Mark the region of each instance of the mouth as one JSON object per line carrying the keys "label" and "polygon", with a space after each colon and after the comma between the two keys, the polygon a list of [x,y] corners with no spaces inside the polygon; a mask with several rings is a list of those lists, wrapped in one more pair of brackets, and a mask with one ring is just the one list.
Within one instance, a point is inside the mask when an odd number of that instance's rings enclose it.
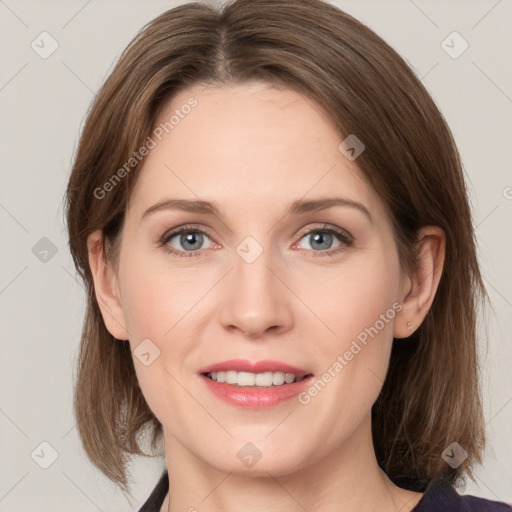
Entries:
{"label": "mouth", "polygon": [[238,360],[220,363],[201,369],[199,375],[206,386],[207,390],[220,399],[232,406],[255,410],[267,409],[296,398],[308,386],[314,381],[313,374],[295,367],[278,362],[264,361],[253,363],[246,361]]}
{"label": "mouth", "polygon": [[285,373],[281,371],[256,373],[250,372],[231,370],[226,371],[221,371],[205,372],[201,374],[207,378],[216,382],[229,384],[238,387],[259,387],[263,388],[280,386],[284,386],[298,382],[308,377],[312,376],[312,374],[306,374],[298,375],[288,372]]}
{"label": "mouth", "polygon": [[261,387],[284,386],[299,382],[305,378],[314,375],[306,370],[283,362],[270,360],[251,361],[244,359],[233,359],[214,364],[200,369],[198,373],[203,376],[215,382],[228,384],[241,387]]}

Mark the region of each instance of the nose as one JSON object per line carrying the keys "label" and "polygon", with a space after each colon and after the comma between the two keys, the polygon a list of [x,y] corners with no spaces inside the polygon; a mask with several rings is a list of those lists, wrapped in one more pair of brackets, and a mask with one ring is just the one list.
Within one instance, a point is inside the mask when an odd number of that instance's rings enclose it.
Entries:
{"label": "nose", "polygon": [[264,250],[255,260],[246,259],[235,251],[233,261],[234,268],[228,274],[224,283],[221,316],[221,322],[225,329],[241,333],[246,337],[254,339],[264,337],[266,332],[281,333],[291,328],[293,317],[290,302],[293,295],[284,283],[286,282],[285,269],[272,259],[270,251]]}

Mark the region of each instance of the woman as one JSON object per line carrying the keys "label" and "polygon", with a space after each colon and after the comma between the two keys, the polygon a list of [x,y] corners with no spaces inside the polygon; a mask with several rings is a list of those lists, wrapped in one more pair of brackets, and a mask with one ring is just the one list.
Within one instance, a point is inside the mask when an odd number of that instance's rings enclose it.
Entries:
{"label": "woman", "polygon": [[71,253],[89,292],[75,391],[75,410],[81,440],[92,463],[127,492],[127,456],[143,453],[141,435],[150,434],[152,451],[164,439],[166,471],[140,511],[217,510],[427,511],[438,510],[512,510],[503,503],[458,495],[454,488],[482,457],[485,439],[476,354],[476,307],[485,294],[477,261],[471,219],[459,155],[447,125],[423,86],[401,58],[372,31],[335,7],[317,0],[238,0],[218,9],[195,3],[173,8],[149,23],[130,44],[95,99],[81,137],[67,191],[67,215]]}

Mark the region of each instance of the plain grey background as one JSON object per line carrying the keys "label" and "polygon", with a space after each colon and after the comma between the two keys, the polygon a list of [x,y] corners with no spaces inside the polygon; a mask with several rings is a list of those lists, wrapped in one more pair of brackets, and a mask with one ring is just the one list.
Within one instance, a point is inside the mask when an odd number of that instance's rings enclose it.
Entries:
{"label": "plain grey background", "polygon": [[[0,71],[1,155],[0,224],[3,232],[0,280],[1,341],[0,372],[0,511],[137,511],[154,487],[165,463],[163,459],[134,458],[132,469],[134,501],[130,501],[89,463],[79,442],[72,413],[72,374],[84,315],[84,295],[68,251],[62,200],[73,156],[89,104],[126,45],[144,24],[169,8],[186,2],[98,0],[46,1],[0,0],[0,24],[2,63]],[[468,479],[464,493],[512,503],[512,389],[510,376],[512,313],[511,243],[512,181],[512,60],[509,53],[512,46],[512,0],[435,1],[419,0],[331,1],[373,29],[406,58],[432,95],[452,129],[465,166],[474,214],[480,261],[494,311],[488,318],[488,339],[481,328],[481,349],[485,410],[489,442],[483,467],[476,468],[477,484]],[[208,510],[208,500],[196,506],[198,510]],[[50,56],[40,55],[52,50],[52,45],[58,45]]]}

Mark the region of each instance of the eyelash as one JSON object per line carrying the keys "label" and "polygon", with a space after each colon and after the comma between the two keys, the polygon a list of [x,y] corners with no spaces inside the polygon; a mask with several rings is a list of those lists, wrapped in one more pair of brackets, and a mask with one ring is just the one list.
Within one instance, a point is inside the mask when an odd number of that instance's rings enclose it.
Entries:
{"label": "eyelash", "polygon": [[[301,234],[300,239],[313,233],[328,233],[337,236],[342,245],[334,249],[319,251],[312,251],[318,253],[312,257],[334,256],[345,250],[353,244],[354,238],[346,231],[331,225],[325,224],[320,228],[315,228]],[[157,240],[159,247],[163,247],[167,252],[178,257],[202,257],[202,250],[194,251],[178,251],[169,247],[168,243],[174,237],[183,233],[200,233],[212,238],[207,232],[194,225],[186,225],[166,233],[161,238]]]}

